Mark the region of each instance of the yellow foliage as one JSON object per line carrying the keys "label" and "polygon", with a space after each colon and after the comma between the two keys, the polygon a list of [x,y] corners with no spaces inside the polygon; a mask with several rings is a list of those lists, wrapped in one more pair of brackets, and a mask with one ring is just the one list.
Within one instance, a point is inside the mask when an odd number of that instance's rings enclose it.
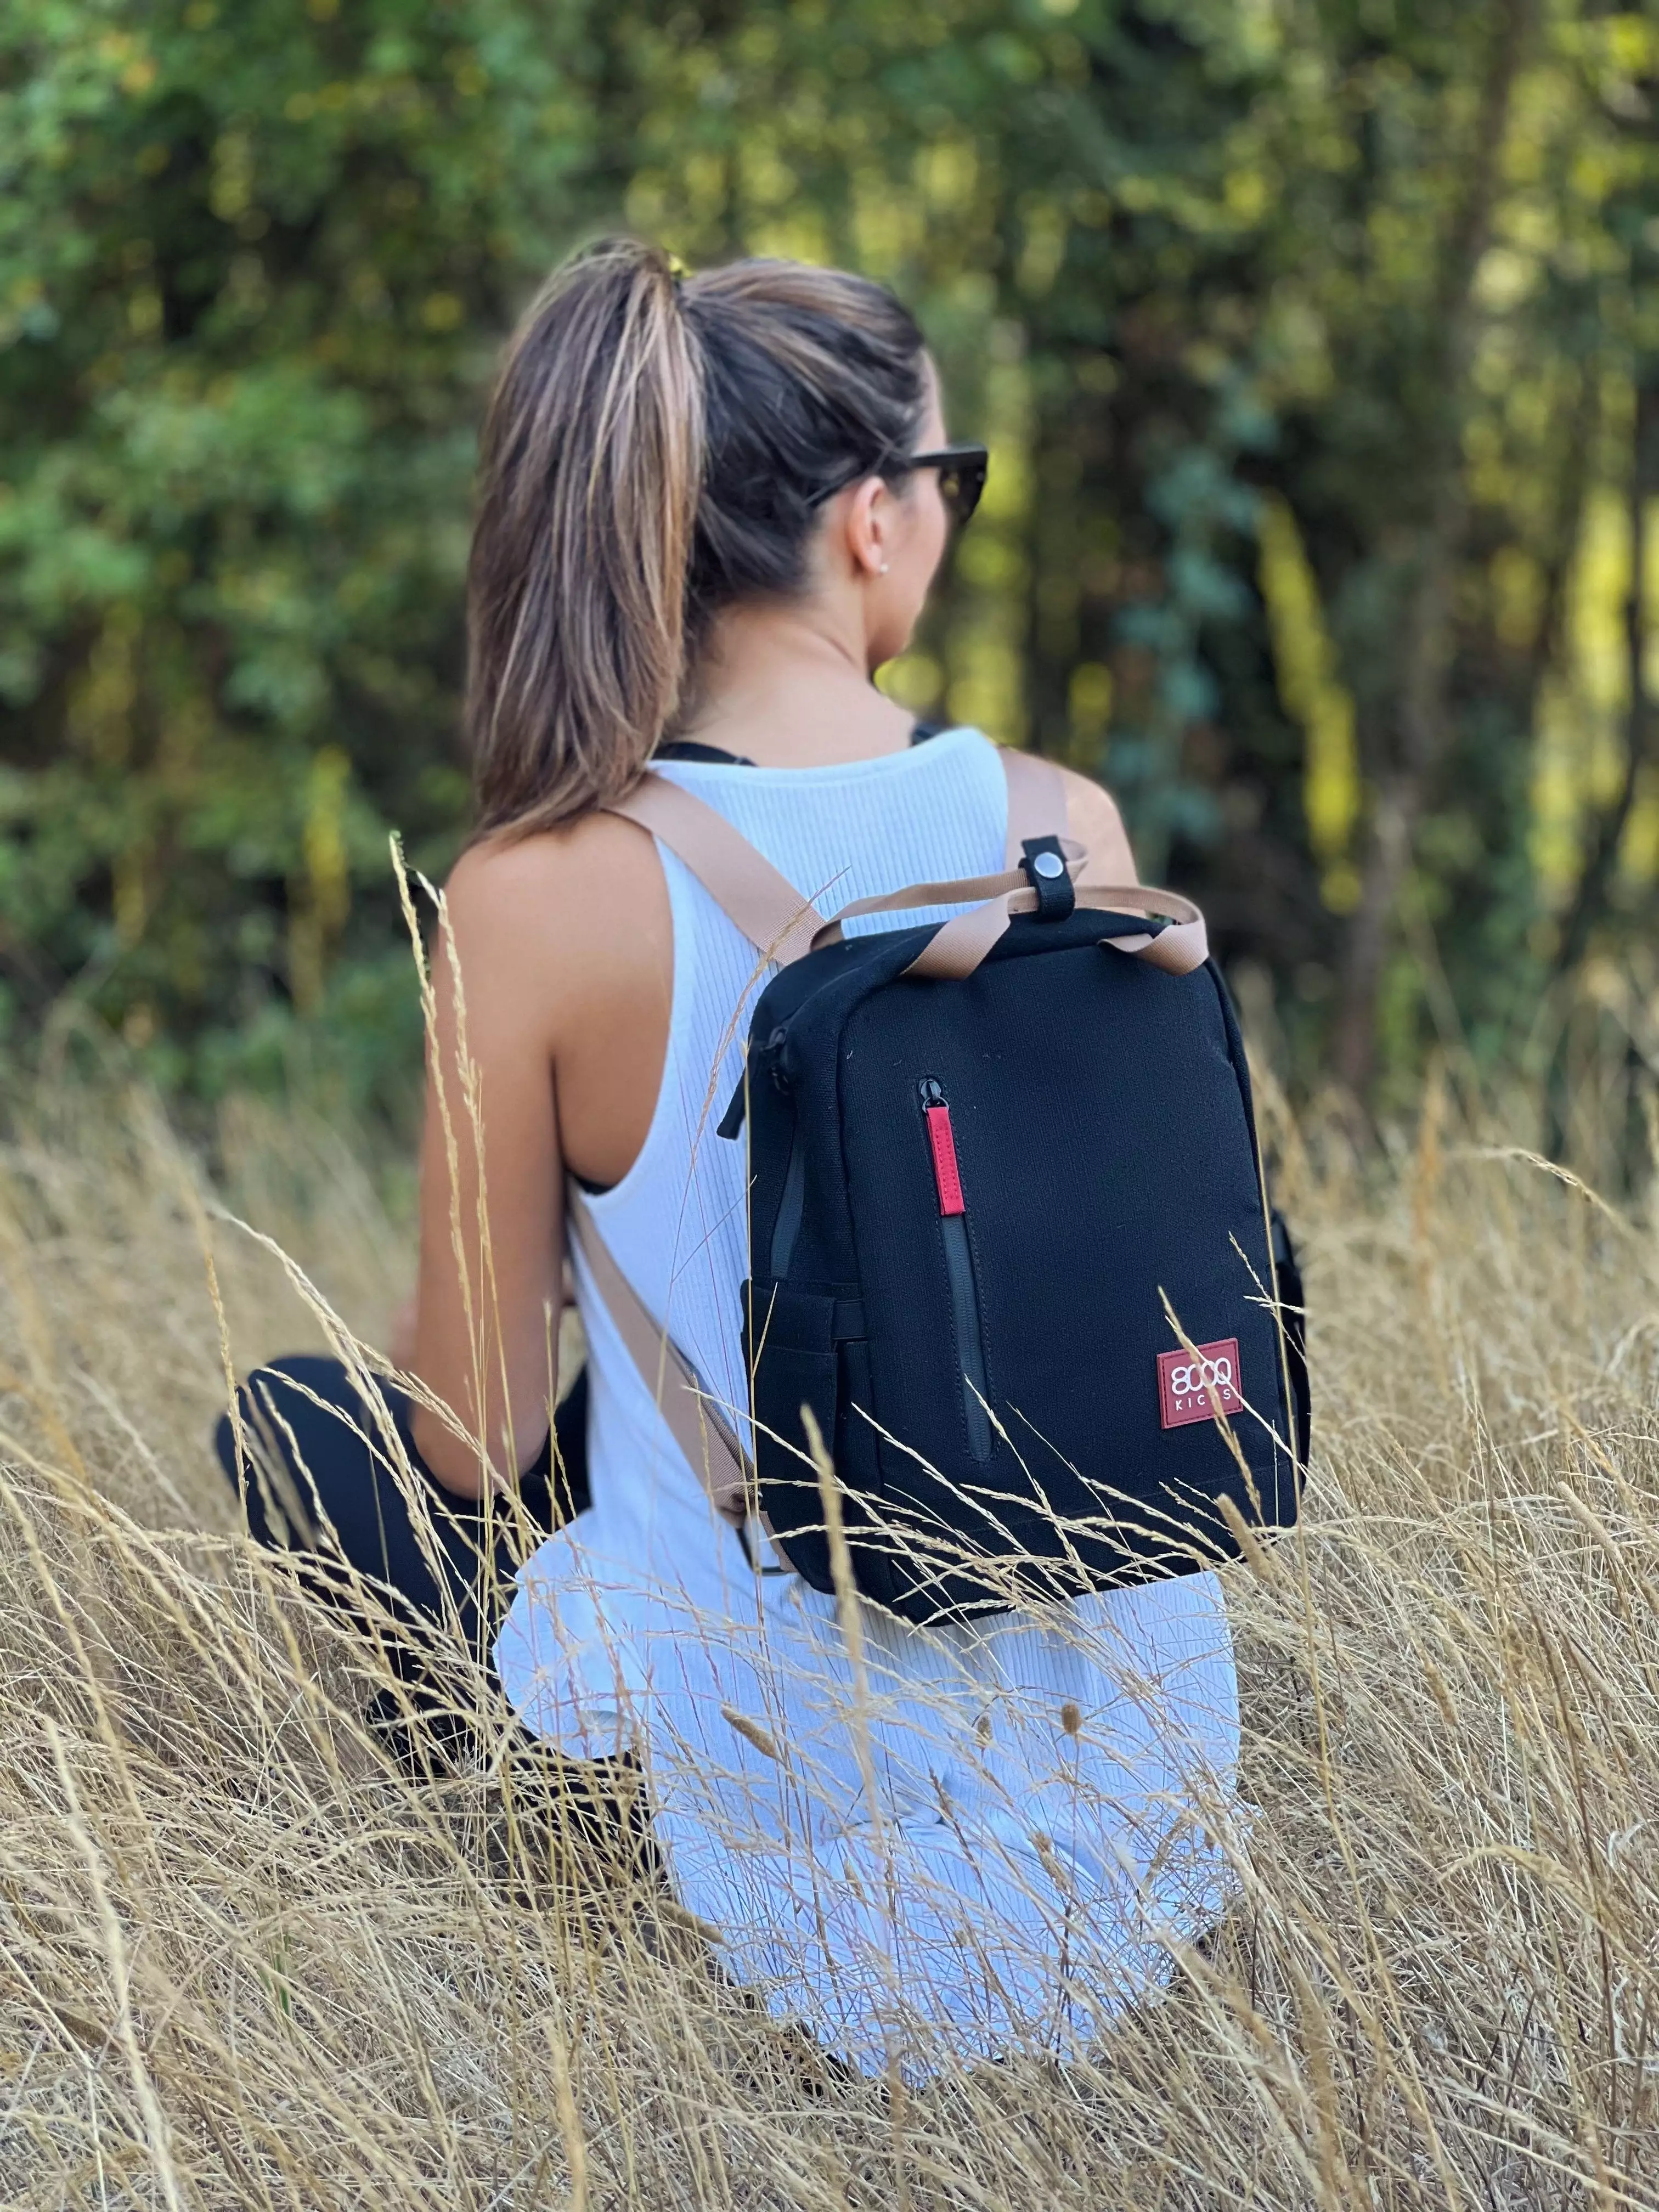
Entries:
{"label": "yellow foliage", "polygon": [[1524,652],[1534,645],[1542,611],[1545,579],[1539,563],[1520,546],[1510,545],[1500,548],[1491,561],[1489,574],[1492,594],[1494,629],[1500,641],[1513,651]]}
{"label": "yellow foliage", "polygon": [[1114,688],[1110,670],[1098,662],[1083,662],[1073,667],[1068,686],[1068,715],[1073,742],[1081,749],[1094,748],[1105,735],[1109,722]]}
{"label": "yellow foliage", "polygon": [[[1626,627],[1630,581],[1630,525],[1626,497],[1620,489],[1605,484],[1590,496],[1567,586],[1562,666],[1542,688],[1534,743],[1532,860],[1546,897],[1558,906],[1569,896],[1582,868],[1584,817],[1614,799],[1625,774],[1630,672]],[[1651,880],[1659,869],[1659,794],[1643,793],[1631,821],[1621,855],[1624,871],[1637,881]],[[1659,691],[1659,502],[1645,516],[1648,588],[1644,611],[1645,679],[1650,693]]]}
{"label": "yellow foliage", "polygon": [[942,139],[927,148],[917,157],[915,174],[927,204],[944,212],[958,209],[973,194],[979,179],[979,161],[972,143],[965,139]]}
{"label": "yellow foliage", "polygon": [[126,763],[131,745],[132,713],[137,698],[137,652],[141,626],[139,610],[125,600],[112,607],[88,656],[85,671],[74,687],[70,704],[69,727],[76,744],[102,766],[114,768]]}
{"label": "yellow foliage", "polygon": [[1024,240],[1018,266],[1018,281],[1022,291],[1031,298],[1042,295],[1051,289],[1064,261],[1069,225],[1064,210],[1051,200],[1038,200],[1029,204],[1024,211]]}
{"label": "yellow foliage", "polygon": [[350,892],[348,855],[344,833],[344,805],[351,772],[349,757],[339,747],[328,745],[317,753],[311,766],[303,846],[312,906],[326,936],[332,937],[342,928],[349,909]]}
{"label": "yellow foliage", "polygon": [[1263,501],[1259,524],[1260,581],[1270,626],[1279,692],[1287,712],[1303,728],[1306,740],[1303,792],[1310,843],[1322,870],[1322,893],[1333,911],[1351,910],[1359,887],[1349,852],[1362,801],[1352,697],[1339,678],[1337,652],[1326,623],[1317,587],[1294,515],[1283,499],[1269,498]]}

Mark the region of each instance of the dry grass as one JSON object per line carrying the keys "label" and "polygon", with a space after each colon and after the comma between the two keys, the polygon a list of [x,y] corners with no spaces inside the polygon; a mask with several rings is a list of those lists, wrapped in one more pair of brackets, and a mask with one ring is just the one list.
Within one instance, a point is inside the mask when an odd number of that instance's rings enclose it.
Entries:
{"label": "dry grass", "polygon": [[[843,2079],[732,1994],[644,1896],[580,1890],[542,1777],[487,1728],[476,1771],[437,1788],[404,1780],[362,1730],[374,1661],[239,1540],[204,1438],[225,1384],[202,1250],[208,1188],[145,1107],[60,1106],[0,1156],[1,1557],[0,2194],[29,2206],[973,2207],[1650,2206],[1659,2196],[1659,1273],[1653,1225],[1621,1219],[1521,1161],[1480,1156],[1433,1106],[1393,1166],[1358,1167],[1333,1135],[1304,1150],[1279,1116],[1285,1194],[1310,1248],[1318,1458],[1304,1534],[1228,1578],[1247,1702],[1246,1795],[1259,1810],[1244,1898],[1217,1944],[1079,2066],[1013,2057],[903,2096]],[[354,1162],[323,1138],[243,1116],[226,1147],[222,1195],[276,1237],[370,1337],[400,1285],[404,1247]],[[271,1257],[218,1219],[210,1232],[237,1364],[318,1336]]]}

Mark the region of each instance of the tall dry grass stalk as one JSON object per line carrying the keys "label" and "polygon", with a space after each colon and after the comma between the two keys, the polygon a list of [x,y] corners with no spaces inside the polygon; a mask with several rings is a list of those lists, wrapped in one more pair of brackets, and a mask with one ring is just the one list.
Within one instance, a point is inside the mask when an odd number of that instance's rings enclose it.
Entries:
{"label": "tall dry grass stalk", "polygon": [[1282,1191],[1310,1257],[1317,1458],[1304,1533],[1227,1575],[1246,1710],[1244,1790],[1255,1821],[1238,1905],[1216,1939],[1077,2064],[1019,2055],[905,2092],[852,2080],[722,1983],[710,1948],[646,1884],[599,1863],[554,1767],[514,1734],[473,1676],[475,1755],[438,1780],[406,1777],[363,1719],[392,1677],[386,1655],[240,1540],[206,1436],[225,1391],[206,1241],[237,1366],[319,1335],[288,1273],[222,1215],[248,1217],[372,1340],[398,1287],[405,1250],[359,1165],[326,1135],[243,1114],[228,1130],[216,1194],[146,1104],[54,1101],[0,1155],[0,2194],[34,2206],[856,2207],[974,2208],[1651,2206],[1659,2194],[1659,1255],[1653,1224],[1600,1206],[1459,1119],[1439,1086],[1389,1164],[1358,1163],[1329,1130],[1305,1140],[1274,1110]]}

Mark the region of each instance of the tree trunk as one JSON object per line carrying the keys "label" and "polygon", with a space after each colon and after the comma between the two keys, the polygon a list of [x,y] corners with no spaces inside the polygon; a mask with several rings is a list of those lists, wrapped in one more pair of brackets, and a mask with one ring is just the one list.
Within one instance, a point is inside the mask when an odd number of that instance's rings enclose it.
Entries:
{"label": "tree trunk", "polygon": [[1539,0],[1501,0],[1466,190],[1448,241],[1442,289],[1442,325],[1445,336],[1438,387],[1444,398],[1428,450],[1434,490],[1404,624],[1397,744],[1379,782],[1362,875],[1361,894],[1347,940],[1334,1047],[1338,1079],[1358,1097],[1368,1091],[1373,1071],[1377,998],[1395,914],[1412,857],[1418,824],[1447,739],[1447,685],[1454,641],[1451,607],[1455,572],[1468,519],[1462,447],[1479,321],[1474,284],[1490,237],[1515,88],[1531,37]]}
{"label": "tree trunk", "polygon": [[[1637,368],[1632,463],[1627,505],[1630,580],[1624,611],[1629,697],[1624,772],[1619,793],[1597,825],[1560,936],[1553,968],[1557,985],[1565,985],[1581,965],[1611,897],[1620,848],[1646,772],[1659,749],[1659,720],[1644,684],[1645,611],[1648,586],[1646,521],[1648,509],[1659,497],[1659,360],[1644,355]],[[1563,1091],[1565,1026],[1549,1075],[1545,1149],[1551,1157],[1559,1156],[1566,1132]]]}

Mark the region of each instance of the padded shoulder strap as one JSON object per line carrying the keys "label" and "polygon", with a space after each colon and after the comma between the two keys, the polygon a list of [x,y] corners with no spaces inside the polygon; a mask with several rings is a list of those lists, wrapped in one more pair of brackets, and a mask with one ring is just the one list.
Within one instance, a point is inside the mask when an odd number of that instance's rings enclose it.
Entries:
{"label": "padded shoulder strap", "polygon": [[670,780],[647,772],[627,795],[605,810],[649,830],[684,862],[750,944],[766,958],[787,965],[809,950],[814,935],[826,920],[719,811]]}
{"label": "padded shoulder strap", "polygon": [[710,1402],[691,1367],[629,1283],[598,1230],[578,1185],[567,1183],[567,1221],[571,1239],[586,1261],[599,1297],[646,1388],[656,1401],[672,1435],[702,1484],[718,1514],[734,1525],[743,1524],[750,1486],[735,1433]]}

